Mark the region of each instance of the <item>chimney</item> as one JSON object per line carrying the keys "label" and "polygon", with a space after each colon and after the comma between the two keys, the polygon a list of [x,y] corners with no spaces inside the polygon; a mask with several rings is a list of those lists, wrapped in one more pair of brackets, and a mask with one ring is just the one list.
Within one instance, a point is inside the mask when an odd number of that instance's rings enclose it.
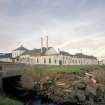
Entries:
{"label": "chimney", "polygon": [[41,37],[41,53],[43,53],[43,37]]}
{"label": "chimney", "polygon": [[46,38],[46,48],[48,51],[48,35]]}

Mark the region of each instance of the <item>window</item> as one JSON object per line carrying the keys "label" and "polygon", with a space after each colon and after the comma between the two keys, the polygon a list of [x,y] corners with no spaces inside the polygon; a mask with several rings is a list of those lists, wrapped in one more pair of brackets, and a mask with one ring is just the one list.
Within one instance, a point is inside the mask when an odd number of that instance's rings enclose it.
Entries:
{"label": "window", "polygon": [[0,66],[0,70],[2,70],[2,66]]}
{"label": "window", "polygon": [[74,63],[74,60],[72,60],[72,63]]}
{"label": "window", "polygon": [[39,63],[39,59],[37,57],[37,63]]}
{"label": "window", "polygon": [[77,60],[75,60],[75,63],[77,63]]}
{"label": "window", "polygon": [[44,64],[46,64],[46,59],[44,57]]}
{"label": "window", "polygon": [[55,59],[55,63],[56,65],[56,61]]}
{"label": "window", "polygon": [[60,59],[59,61],[59,65],[62,65],[62,61]]}
{"label": "window", "polygon": [[51,58],[49,58],[49,65],[51,62]]}

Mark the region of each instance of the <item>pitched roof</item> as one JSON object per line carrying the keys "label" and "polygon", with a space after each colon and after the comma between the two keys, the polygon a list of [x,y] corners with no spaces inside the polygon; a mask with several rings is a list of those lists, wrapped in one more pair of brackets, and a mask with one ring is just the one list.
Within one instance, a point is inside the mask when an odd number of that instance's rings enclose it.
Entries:
{"label": "pitched roof", "polygon": [[[36,49],[36,48],[32,50],[28,50],[23,53],[22,55],[27,55],[36,56],[41,55],[45,55],[45,54],[47,50],[47,48],[46,47],[42,47],[43,52],[41,52],[41,47],[40,49]],[[48,49],[52,48],[53,47],[49,47]]]}
{"label": "pitched roof", "polygon": [[27,51],[29,49],[27,49],[21,45],[20,47],[14,50],[15,51],[20,50]]}
{"label": "pitched roof", "polygon": [[39,49],[35,49],[33,50],[29,50],[24,52],[22,55],[27,55],[36,56],[41,54],[41,50]]}
{"label": "pitched roof", "polygon": [[96,57],[83,54],[84,53],[77,53],[73,56],[81,57],[80,58],[82,57],[83,58],[89,58],[98,59]]}
{"label": "pitched roof", "polygon": [[70,52],[60,51],[60,54],[67,56],[68,56],[72,55],[68,53]]}

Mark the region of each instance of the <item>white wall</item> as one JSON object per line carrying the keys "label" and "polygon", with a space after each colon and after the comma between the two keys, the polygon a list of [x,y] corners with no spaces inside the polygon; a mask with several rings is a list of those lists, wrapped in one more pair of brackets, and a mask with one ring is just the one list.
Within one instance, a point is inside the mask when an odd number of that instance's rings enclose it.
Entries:
{"label": "white wall", "polygon": [[23,54],[25,51],[21,50],[16,50],[18,51],[12,51],[12,57],[15,58]]}
{"label": "white wall", "polygon": [[[98,61],[96,59],[88,58],[79,58],[75,56],[70,56],[56,55],[41,56],[34,56],[26,55],[22,55],[19,60],[19,62],[29,64],[36,64],[51,65],[59,65],[59,61],[63,62],[62,63],[62,65],[93,65],[98,64]],[[50,62],[48,61],[51,60]]]}
{"label": "white wall", "polygon": [[0,61],[5,62],[12,62],[12,59],[8,58],[0,58]]}

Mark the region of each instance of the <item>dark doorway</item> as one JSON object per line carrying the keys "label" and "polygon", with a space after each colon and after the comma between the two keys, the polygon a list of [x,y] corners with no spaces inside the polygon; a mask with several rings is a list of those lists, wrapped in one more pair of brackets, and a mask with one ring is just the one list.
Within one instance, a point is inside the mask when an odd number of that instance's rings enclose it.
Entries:
{"label": "dark doorway", "polygon": [[59,65],[62,65],[62,61],[60,59],[59,61]]}

